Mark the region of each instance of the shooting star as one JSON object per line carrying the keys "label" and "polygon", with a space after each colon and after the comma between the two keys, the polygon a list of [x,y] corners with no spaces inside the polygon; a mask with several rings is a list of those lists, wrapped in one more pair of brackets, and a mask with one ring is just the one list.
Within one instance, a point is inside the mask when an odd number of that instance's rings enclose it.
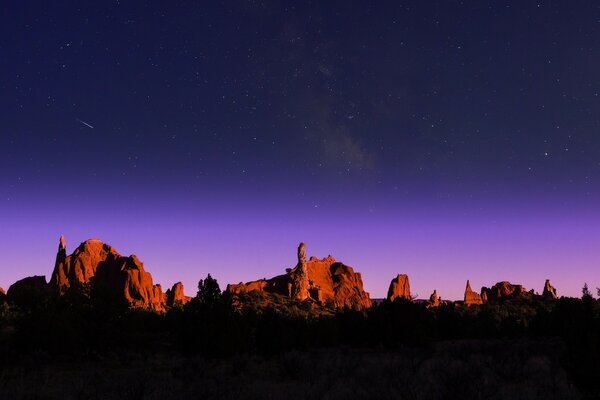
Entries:
{"label": "shooting star", "polygon": [[77,119],[79,122],[92,129],[94,129],[94,127],[84,121],[83,121],[79,119]]}

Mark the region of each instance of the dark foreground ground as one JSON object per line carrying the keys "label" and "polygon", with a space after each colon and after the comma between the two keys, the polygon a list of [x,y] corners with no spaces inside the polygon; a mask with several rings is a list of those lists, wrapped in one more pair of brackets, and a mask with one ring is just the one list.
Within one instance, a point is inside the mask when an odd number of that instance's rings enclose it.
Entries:
{"label": "dark foreground ground", "polygon": [[223,359],[189,358],[161,355],[146,357],[114,354],[100,360],[79,362],[45,360],[41,357],[29,356],[0,369],[0,399],[237,399],[487,399],[582,399],[559,363],[565,351],[560,341],[502,340],[471,340],[436,343],[426,347],[405,347],[392,350],[354,349],[322,349],[286,352],[275,356],[239,356]]}

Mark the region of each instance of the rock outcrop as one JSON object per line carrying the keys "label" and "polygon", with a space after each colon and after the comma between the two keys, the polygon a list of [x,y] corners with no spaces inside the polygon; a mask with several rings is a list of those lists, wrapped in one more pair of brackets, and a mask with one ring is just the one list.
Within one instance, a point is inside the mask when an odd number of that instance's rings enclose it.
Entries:
{"label": "rock outcrop", "polygon": [[485,298],[485,302],[495,302],[501,300],[509,299],[522,298],[526,297],[533,296],[533,291],[528,291],[521,285],[512,284],[507,281],[503,281],[497,283],[490,288],[482,287],[481,293],[481,297]]}
{"label": "rock outcrop", "polygon": [[17,304],[30,306],[36,304],[49,294],[48,287],[45,276],[30,276],[32,277],[27,277],[20,280],[11,285],[8,290],[6,295],[9,300]]}
{"label": "rock outcrop", "polygon": [[166,293],[166,305],[169,307],[173,307],[179,305],[184,305],[192,299],[189,297],[184,295],[184,290],[182,282],[176,282],[171,289],[167,289]]}
{"label": "rock outcrop", "polygon": [[244,283],[227,285],[226,293],[233,294],[248,293],[254,291],[275,294],[301,301],[308,300],[330,308],[341,308],[366,309],[372,305],[368,293],[364,291],[360,273],[354,272],[353,268],[337,261],[331,256],[321,259],[313,257],[306,261],[306,252],[304,242],[298,248],[298,261],[296,266],[288,270],[286,274],[277,276],[270,279],[265,279]]}
{"label": "rock outcrop", "polygon": [[120,255],[114,248],[96,239],[91,239],[84,242],[70,255],[66,256],[66,246],[64,238],[61,236],[54,270],[50,282],[50,286],[63,293],[72,285],[76,283],[87,283],[93,280],[96,286],[106,290],[127,302],[130,306],[148,308],[159,311],[164,310],[166,297],[162,292],[160,285],[154,285],[151,274],[145,271],[142,262],[134,255],[126,257]]}
{"label": "rock outcrop", "polygon": [[387,297],[388,300],[393,301],[397,298],[403,298],[407,300],[412,300],[410,292],[410,288],[409,279],[406,274],[398,274],[397,277],[392,280],[389,287]]}
{"label": "rock outcrop", "polygon": [[554,299],[558,298],[556,290],[552,285],[551,287],[550,280],[546,278],[545,284],[542,295],[545,298],[550,299]]}
{"label": "rock outcrop", "polygon": [[464,304],[467,305],[478,305],[483,304],[483,302],[482,297],[471,289],[470,282],[468,279],[467,282],[464,297]]}
{"label": "rock outcrop", "polygon": [[5,292],[3,288],[0,287],[0,302],[4,302],[6,300],[6,296],[7,297]]}
{"label": "rock outcrop", "polygon": [[438,295],[436,290],[434,290],[432,294],[431,294],[428,302],[427,305],[428,308],[434,308],[439,306],[443,303],[442,302]]}

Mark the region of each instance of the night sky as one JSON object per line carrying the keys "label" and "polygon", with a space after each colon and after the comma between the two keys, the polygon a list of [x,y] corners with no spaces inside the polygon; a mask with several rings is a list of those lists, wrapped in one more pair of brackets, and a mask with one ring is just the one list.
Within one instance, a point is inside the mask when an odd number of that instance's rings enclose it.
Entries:
{"label": "night sky", "polygon": [[585,281],[593,288],[600,285],[600,9],[597,1],[433,2],[234,2],[14,2],[3,2],[0,17],[0,285],[6,289],[15,280],[33,274],[51,275],[59,236],[65,234],[69,253],[82,241],[96,236],[124,254],[136,253],[164,289],[180,279],[192,295],[198,280],[210,272],[222,285],[272,276],[295,264],[296,244],[305,240],[309,256],[333,256],[360,271],[371,297],[384,297],[390,280],[398,273],[408,273],[414,293],[426,298],[435,288],[443,299],[461,299],[467,278],[476,289],[505,279],[540,292],[547,277],[562,295],[578,296]]}

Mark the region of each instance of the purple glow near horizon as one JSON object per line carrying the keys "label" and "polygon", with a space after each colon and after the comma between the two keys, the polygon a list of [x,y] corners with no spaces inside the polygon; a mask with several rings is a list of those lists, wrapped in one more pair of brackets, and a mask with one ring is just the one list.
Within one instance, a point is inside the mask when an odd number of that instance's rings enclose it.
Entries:
{"label": "purple glow near horizon", "polygon": [[444,299],[461,299],[467,278],[478,289],[504,279],[541,292],[545,279],[550,279],[561,295],[579,296],[584,281],[592,288],[600,285],[597,271],[600,264],[600,217],[592,205],[576,207],[563,203],[496,205],[483,209],[464,204],[443,207],[435,202],[418,205],[399,202],[395,208],[380,204],[366,208],[351,204],[344,208],[329,204],[316,207],[310,202],[252,198],[242,202],[177,201],[167,207],[164,202],[148,201],[141,205],[121,201],[118,205],[107,202],[44,205],[40,202],[25,202],[2,208],[3,228],[0,232],[0,250],[3,255],[0,284],[5,289],[17,279],[34,274],[51,276],[59,235],[65,234],[69,254],[82,241],[94,237],[110,244],[123,254],[137,254],[153,277],[165,290],[178,280],[184,283],[186,294],[194,295],[197,281],[208,273],[216,277],[224,290],[226,284],[275,276],[294,264],[296,247],[300,241],[306,241],[308,253],[321,258],[330,254],[361,272],[366,290],[375,298],[385,297],[390,280],[398,273],[408,273],[413,294],[426,299],[435,288]]}

